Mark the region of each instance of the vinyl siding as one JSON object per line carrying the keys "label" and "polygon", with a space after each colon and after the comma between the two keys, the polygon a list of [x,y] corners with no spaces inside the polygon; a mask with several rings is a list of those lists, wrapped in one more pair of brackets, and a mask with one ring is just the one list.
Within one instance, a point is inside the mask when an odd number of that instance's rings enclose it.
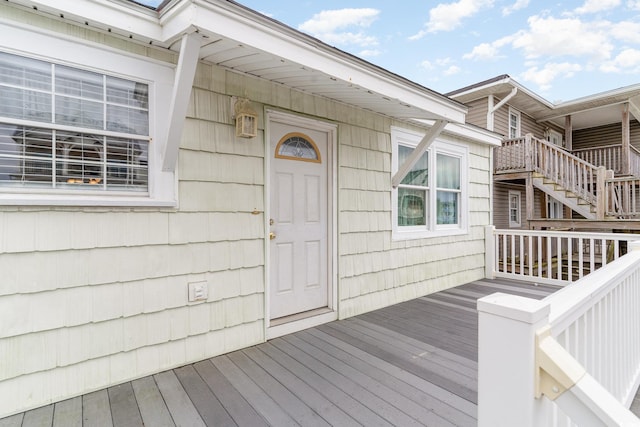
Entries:
{"label": "vinyl siding", "polygon": [[[514,228],[519,229],[526,229],[526,189],[524,185],[496,183],[494,186],[494,197],[493,201],[494,205],[493,218],[493,224],[498,229],[510,229]],[[509,190],[520,192],[520,205],[521,227],[511,227],[509,221]]]}
{"label": "vinyl siding", "polygon": [[[622,141],[622,128],[621,123],[616,123],[607,125],[573,131],[573,149],[582,149],[610,145],[619,145]],[[640,149],[640,124],[635,120],[631,120],[630,125],[630,142],[636,149]]]}
{"label": "vinyl siding", "polygon": [[[0,416],[9,414],[255,344],[265,340],[265,175],[264,110],[273,107],[336,123],[338,127],[337,198],[338,315],[343,318],[475,280],[484,276],[484,227],[490,223],[490,147],[443,136],[469,148],[469,232],[464,235],[394,242],[391,238],[391,126],[410,126],[381,116],[201,63],[197,71],[179,151],[178,170],[179,208],[100,208],[0,207],[0,270],[3,274],[0,295]],[[37,24],[43,28],[157,60],[175,62],[172,54],[1,6],[12,18]],[[231,96],[248,97],[259,114],[259,136],[252,139],[235,138]],[[209,296],[206,302],[188,303],[187,284],[206,281]]]}
{"label": "vinyl siding", "polygon": [[[536,138],[545,139],[544,130],[544,126],[538,123],[524,112],[516,109],[515,110],[520,112],[521,118],[521,136],[524,136],[529,133],[533,134]],[[508,116],[510,107],[507,103],[496,111],[494,117],[494,131],[503,135],[508,135]],[[501,101],[497,97],[495,100],[495,104],[497,104]]]}
{"label": "vinyl siding", "polygon": [[488,98],[477,99],[466,104],[468,108],[468,113],[466,117],[466,122],[485,129],[487,128]]}

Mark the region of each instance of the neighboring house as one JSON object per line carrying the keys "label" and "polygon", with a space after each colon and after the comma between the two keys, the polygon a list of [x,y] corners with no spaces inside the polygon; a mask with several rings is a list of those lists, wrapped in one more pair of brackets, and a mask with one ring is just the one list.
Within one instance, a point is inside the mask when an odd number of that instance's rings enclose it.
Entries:
{"label": "neighboring house", "polygon": [[639,189],[640,183],[640,85],[626,87],[558,104],[550,103],[524,87],[506,74],[446,94],[469,107],[467,122],[504,135],[502,147],[496,149],[494,155],[493,223],[498,228],[550,228],[587,229],[604,231],[640,229]]}
{"label": "neighboring house", "polygon": [[157,11],[126,0],[18,0],[0,3],[0,272],[0,417],[259,343],[273,337],[339,318],[343,318],[485,277],[485,227],[491,223],[491,152],[501,141],[497,134],[465,123],[466,106],[327,45],[234,2],[222,0],[171,0]]}

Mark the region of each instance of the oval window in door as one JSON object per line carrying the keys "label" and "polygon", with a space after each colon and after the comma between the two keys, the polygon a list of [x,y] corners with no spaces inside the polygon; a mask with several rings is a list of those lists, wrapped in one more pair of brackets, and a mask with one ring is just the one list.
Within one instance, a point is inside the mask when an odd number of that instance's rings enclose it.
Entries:
{"label": "oval window in door", "polygon": [[295,160],[321,163],[321,158],[320,153],[316,145],[311,138],[301,133],[289,133],[282,138],[278,143],[275,152],[275,157],[278,158]]}

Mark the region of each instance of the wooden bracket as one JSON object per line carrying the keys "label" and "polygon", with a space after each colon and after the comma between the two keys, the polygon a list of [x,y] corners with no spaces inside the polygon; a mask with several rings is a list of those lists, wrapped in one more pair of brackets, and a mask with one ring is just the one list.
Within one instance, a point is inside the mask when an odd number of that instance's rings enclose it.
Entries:
{"label": "wooden bracket", "polygon": [[543,394],[551,400],[555,400],[563,393],[572,387],[586,374],[586,370],[551,336],[551,331],[550,326],[546,326],[536,333],[536,338],[535,373],[536,377],[535,382],[536,387],[535,394],[535,398],[540,398]]}
{"label": "wooden bracket", "polygon": [[428,148],[431,144],[440,134],[444,129],[448,122],[444,120],[436,120],[436,121],[411,154],[402,165],[399,165],[398,170],[392,178],[392,187],[397,188],[398,186]]}

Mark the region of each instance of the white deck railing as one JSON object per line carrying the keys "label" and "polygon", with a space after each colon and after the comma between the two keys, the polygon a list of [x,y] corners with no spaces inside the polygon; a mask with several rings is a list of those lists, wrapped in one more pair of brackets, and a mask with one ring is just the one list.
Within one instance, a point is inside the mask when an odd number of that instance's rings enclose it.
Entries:
{"label": "white deck railing", "polygon": [[640,238],[632,234],[547,231],[525,230],[498,230],[489,225],[486,230],[486,255],[487,277],[500,277],[539,283],[565,285],[581,278],[623,255],[629,242]]}
{"label": "white deck railing", "polygon": [[520,426],[526,427],[559,426],[640,426],[640,420],[628,410],[640,382],[640,242],[636,241],[629,244],[631,250],[625,255],[540,301],[512,295],[494,294],[478,300],[479,320],[479,427]]}

